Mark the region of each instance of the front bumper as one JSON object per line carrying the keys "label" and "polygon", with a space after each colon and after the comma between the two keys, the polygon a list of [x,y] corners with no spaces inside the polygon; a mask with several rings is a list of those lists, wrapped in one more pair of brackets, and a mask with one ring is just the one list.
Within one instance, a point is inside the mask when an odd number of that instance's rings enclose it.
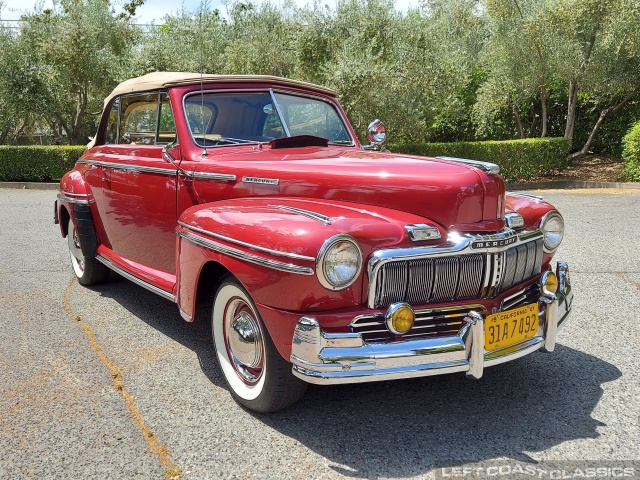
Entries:
{"label": "front bumper", "polygon": [[536,335],[527,341],[488,353],[484,348],[484,318],[479,313],[470,312],[465,319],[464,325],[455,336],[428,338],[389,343],[366,343],[359,333],[328,333],[323,331],[317,321],[310,317],[302,317],[298,322],[293,336],[291,360],[294,375],[310,383],[319,384],[337,384],[389,380],[461,372],[466,372],[469,377],[478,379],[482,377],[484,368],[517,359],[539,349],[550,352],[555,348],[557,331],[564,323],[570,314],[573,297],[566,264],[558,262],[557,273],[559,281],[559,289],[555,295],[541,295],[539,302],[540,327]]}

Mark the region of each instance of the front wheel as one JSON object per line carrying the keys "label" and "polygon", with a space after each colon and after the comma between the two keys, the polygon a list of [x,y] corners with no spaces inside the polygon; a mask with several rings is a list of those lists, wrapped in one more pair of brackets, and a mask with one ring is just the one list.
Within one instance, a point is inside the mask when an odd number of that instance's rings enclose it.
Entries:
{"label": "front wheel", "polygon": [[68,245],[72,266],[79,283],[86,286],[103,283],[108,279],[110,271],[107,267],[99,262],[94,258],[85,258],[82,252],[78,235],[75,225],[71,217],[69,220],[67,234]]}
{"label": "front wheel", "polygon": [[237,402],[251,410],[263,413],[273,412],[288,407],[300,399],[304,394],[307,384],[293,375],[290,364],[281,357],[269,335],[250,296],[235,279],[229,277],[223,281],[216,294],[213,307],[212,324],[213,339],[218,361],[232,395]]}

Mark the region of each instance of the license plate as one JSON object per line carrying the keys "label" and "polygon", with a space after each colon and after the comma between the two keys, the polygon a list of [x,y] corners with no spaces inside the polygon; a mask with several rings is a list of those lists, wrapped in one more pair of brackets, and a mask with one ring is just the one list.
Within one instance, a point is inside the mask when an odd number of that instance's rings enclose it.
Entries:
{"label": "license plate", "polygon": [[484,323],[484,331],[485,335],[484,345],[486,351],[492,351],[503,348],[526,341],[534,337],[537,332],[539,327],[538,314],[538,304],[530,304],[525,306],[502,312],[490,315],[486,319]]}

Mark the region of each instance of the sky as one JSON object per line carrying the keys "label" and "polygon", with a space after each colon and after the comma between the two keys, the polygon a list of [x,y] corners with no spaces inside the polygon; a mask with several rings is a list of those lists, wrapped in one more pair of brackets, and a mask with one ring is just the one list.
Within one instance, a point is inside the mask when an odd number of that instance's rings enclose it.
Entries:
{"label": "sky", "polygon": [[[145,4],[137,10],[137,23],[146,24],[153,22],[160,23],[161,19],[167,14],[174,13],[179,10],[182,4],[189,11],[196,11],[202,0],[185,0],[181,3],[175,0],[146,0]],[[37,0],[0,0],[0,3],[4,3],[5,7],[0,13],[0,18],[3,20],[19,19],[21,13],[33,10]],[[397,10],[405,11],[409,8],[419,6],[419,0],[396,0],[394,3]],[[212,9],[217,8],[224,12],[225,8],[221,0],[211,0],[210,4]],[[336,0],[321,0],[321,3],[328,5],[331,9],[335,9]],[[299,6],[303,6],[311,2],[311,0],[294,0]],[[52,0],[44,0],[43,4],[45,8],[51,8],[52,4]],[[266,0],[254,0],[253,3],[261,3]]]}

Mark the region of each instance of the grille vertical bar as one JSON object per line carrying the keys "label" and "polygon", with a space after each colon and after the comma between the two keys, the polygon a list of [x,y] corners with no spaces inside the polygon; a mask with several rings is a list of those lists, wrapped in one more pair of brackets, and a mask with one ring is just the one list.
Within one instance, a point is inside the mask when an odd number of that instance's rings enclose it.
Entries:
{"label": "grille vertical bar", "polygon": [[458,299],[468,299],[480,297],[483,284],[485,264],[485,254],[475,254],[460,257],[460,264],[459,287],[456,295]]}
{"label": "grille vertical bar", "polygon": [[487,296],[491,296],[508,289],[539,273],[541,269],[543,253],[543,238],[509,248],[502,253],[501,271],[491,275],[489,288],[483,291],[484,283],[488,273],[494,272],[494,254],[479,253],[461,255],[439,256],[414,260],[400,260],[389,262],[381,267],[376,278],[376,295],[374,304],[377,308],[384,307],[396,302],[406,302],[415,305],[446,301],[465,300]]}
{"label": "grille vertical bar", "polygon": [[432,259],[409,261],[407,302],[413,304],[422,302],[426,303],[430,300],[433,289],[435,275],[434,268],[434,263]]}
{"label": "grille vertical bar", "polygon": [[432,301],[443,301],[455,299],[455,294],[458,281],[459,261],[459,257],[442,257],[434,259],[435,273],[435,280]]}

